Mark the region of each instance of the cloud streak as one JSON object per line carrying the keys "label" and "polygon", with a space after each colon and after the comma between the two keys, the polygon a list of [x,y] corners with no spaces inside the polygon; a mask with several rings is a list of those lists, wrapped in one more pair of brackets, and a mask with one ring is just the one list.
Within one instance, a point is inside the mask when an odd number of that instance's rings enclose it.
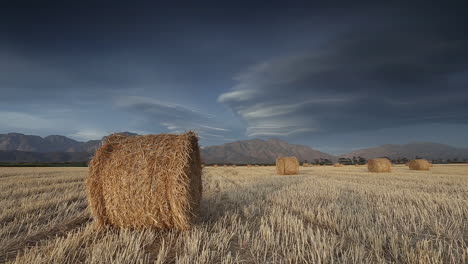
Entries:
{"label": "cloud streak", "polygon": [[226,105],[238,116],[248,124],[246,132],[247,136],[286,136],[315,133],[338,133],[428,123],[468,123],[468,97],[468,51],[464,47],[468,46],[468,40],[462,36],[441,31],[436,27],[425,27],[418,22],[408,24],[399,24],[367,25],[357,31],[353,29],[339,34],[325,42],[320,48],[292,55],[287,55],[262,62],[252,66],[233,79],[237,82],[230,90],[220,95],[217,100]]}
{"label": "cloud streak", "polygon": [[[150,98],[137,96],[123,96],[115,98],[114,102],[116,107],[122,110],[130,112],[143,118],[142,121],[144,129],[155,130],[154,125],[164,128],[171,133],[182,133],[189,130],[197,132],[202,138],[218,140],[226,138],[228,135],[232,135],[232,130],[223,127],[223,123],[217,120],[210,114],[206,114],[194,109],[189,108],[178,104],[163,102]],[[153,125],[152,129],[149,128]],[[216,133],[210,132],[215,131]]]}

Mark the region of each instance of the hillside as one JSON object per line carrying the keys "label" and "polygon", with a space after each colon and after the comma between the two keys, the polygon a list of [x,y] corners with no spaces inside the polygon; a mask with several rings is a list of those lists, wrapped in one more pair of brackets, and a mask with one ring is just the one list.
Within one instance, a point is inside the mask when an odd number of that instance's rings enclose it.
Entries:
{"label": "hillside", "polygon": [[[0,134],[0,162],[59,162],[82,161],[89,159],[105,138],[83,142],[78,141],[59,135],[53,135],[45,137],[15,133]],[[258,163],[262,164],[273,163],[278,156],[295,156],[301,161],[306,160],[310,162],[321,158],[336,161],[337,157],[311,148],[307,146],[291,144],[278,139],[262,140],[258,139],[231,142],[221,145],[202,148],[201,155],[205,163],[230,163],[237,164]],[[468,159],[468,148],[456,148],[448,145],[426,142],[420,142],[401,145],[384,145],[376,147],[357,150],[340,156],[341,157],[350,158],[360,156],[366,158],[388,157],[395,159],[405,157],[409,159],[420,157],[433,160],[445,160],[458,158],[459,160]],[[130,135],[138,135],[130,132],[121,132]]]}
{"label": "hillside", "polygon": [[360,156],[366,158],[388,157],[393,159],[407,157],[405,158],[412,159],[418,157],[434,160],[440,159],[444,160],[457,158],[462,160],[464,159],[468,159],[468,149],[464,148],[456,148],[448,145],[426,142],[418,142],[416,143],[412,143],[401,145],[388,144],[376,147],[362,149],[349,153],[341,155],[340,157],[352,158],[354,156]]}
{"label": "hillside", "polygon": [[94,152],[96,148],[100,144],[101,140],[93,140],[86,142],[77,141],[61,135],[51,135],[43,138],[35,135],[26,135],[19,133],[10,133],[6,134],[0,134],[0,151],[16,151],[39,152]]}
{"label": "hillside", "polygon": [[258,163],[274,163],[276,158],[279,156],[296,156],[301,161],[307,160],[310,161],[321,158],[335,160],[336,158],[328,154],[313,149],[307,146],[291,144],[277,139],[262,140],[260,139],[253,139],[251,140],[237,141],[217,146],[210,146],[202,149],[202,157],[205,163],[231,163],[235,164]]}

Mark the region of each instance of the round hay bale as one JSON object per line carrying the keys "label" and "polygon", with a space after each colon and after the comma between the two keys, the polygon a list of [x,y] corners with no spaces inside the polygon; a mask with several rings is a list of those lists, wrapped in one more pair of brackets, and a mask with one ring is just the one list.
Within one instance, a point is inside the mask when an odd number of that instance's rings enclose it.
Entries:
{"label": "round hay bale", "polygon": [[428,170],[430,169],[430,165],[428,161],[424,159],[416,159],[411,161],[410,161],[408,166],[410,170]]}
{"label": "round hay bale", "polygon": [[196,134],[191,132],[180,135],[165,134],[140,136],[127,136],[120,134],[112,134],[97,151],[90,163],[89,173],[86,183],[89,202],[93,216],[99,226],[110,226],[124,228],[149,228],[187,230],[198,217],[202,192],[200,151]]}
{"label": "round hay bale", "polygon": [[298,174],[299,168],[299,163],[296,157],[280,157],[276,159],[276,168],[277,174],[282,175],[293,175]]}
{"label": "round hay bale", "polygon": [[371,172],[381,173],[384,172],[391,172],[392,165],[390,161],[386,158],[379,158],[377,159],[372,159],[368,160],[368,171]]}
{"label": "round hay bale", "polygon": [[336,163],[332,166],[337,167],[342,167],[345,165],[338,163]]}

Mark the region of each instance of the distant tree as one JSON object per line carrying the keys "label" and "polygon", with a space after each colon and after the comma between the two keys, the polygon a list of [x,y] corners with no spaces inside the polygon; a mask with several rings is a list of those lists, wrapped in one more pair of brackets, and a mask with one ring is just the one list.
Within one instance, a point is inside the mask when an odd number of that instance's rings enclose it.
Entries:
{"label": "distant tree", "polygon": [[338,163],[346,165],[351,165],[352,163],[351,159],[347,158],[339,158]]}
{"label": "distant tree", "polygon": [[365,158],[358,156],[358,163],[359,165],[363,165],[366,164],[367,160]]}

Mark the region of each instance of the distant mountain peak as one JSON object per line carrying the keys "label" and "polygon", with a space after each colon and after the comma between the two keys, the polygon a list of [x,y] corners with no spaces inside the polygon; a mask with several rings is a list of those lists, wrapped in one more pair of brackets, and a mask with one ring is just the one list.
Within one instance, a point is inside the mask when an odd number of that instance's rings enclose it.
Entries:
{"label": "distant mountain peak", "polygon": [[307,146],[290,144],[285,141],[273,138],[273,139],[264,140],[260,139],[252,139],[232,142],[217,146],[207,146],[202,149],[202,156],[205,163],[232,163],[237,164],[260,163],[269,164],[274,163],[277,157],[282,156],[296,156],[301,161],[307,160],[311,161],[315,159],[324,158],[333,160],[336,158],[326,153],[314,150]]}
{"label": "distant mountain peak", "polygon": [[270,138],[266,141],[271,142],[281,142],[288,143],[278,138]]}
{"label": "distant mountain peak", "polygon": [[6,134],[0,134],[0,150],[5,151],[12,151],[35,152],[41,153],[50,152],[87,152],[92,151],[96,148],[91,144],[87,142],[80,142],[64,136],[60,135],[51,135],[44,137],[45,138],[35,135],[27,135],[19,133],[10,133]]}
{"label": "distant mountain peak", "polygon": [[444,160],[458,158],[464,159],[468,157],[468,149],[458,148],[439,143],[429,142],[411,142],[406,144],[387,144],[375,147],[361,149],[345,154],[341,155],[341,157],[350,158],[354,156],[360,156],[366,158],[388,157],[393,159],[404,158],[413,159],[417,157],[434,160]]}
{"label": "distant mountain peak", "polygon": [[[273,163],[278,156],[295,156],[301,161],[306,160],[310,162],[321,158],[336,161],[337,157],[313,149],[308,146],[292,144],[277,138],[270,138],[266,140],[260,139],[253,139],[231,142],[216,146],[206,146],[201,149],[203,161],[207,163]],[[98,140],[92,140],[85,142],[80,142],[61,135],[50,135],[43,138],[35,135],[27,135],[20,133],[0,134],[0,149],[5,160],[17,157],[23,157],[24,161],[41,159],[42,154],[48,160],[52,159],[56,161],[87,157],[91,157],[105,138]],[[360,156],[366,158],[388,157],[393,159],[402,158],[412,159],[418,157],[434,160],[441,159],[445,160],[457,158],[462,160],[468,158],[468,148],[458,148],[438,143],[428,142],[411,142],[403,145],[387,144],[375,147],[361,149],[339,156],[349,158]],[[131,136],[139,135],[131,132],[125,131],[120,133]],[[26,154],[29,152],[37,154]],[[70,154],[75,152],[80,154]],[[56,153],[66,153],[60,155]]]}

